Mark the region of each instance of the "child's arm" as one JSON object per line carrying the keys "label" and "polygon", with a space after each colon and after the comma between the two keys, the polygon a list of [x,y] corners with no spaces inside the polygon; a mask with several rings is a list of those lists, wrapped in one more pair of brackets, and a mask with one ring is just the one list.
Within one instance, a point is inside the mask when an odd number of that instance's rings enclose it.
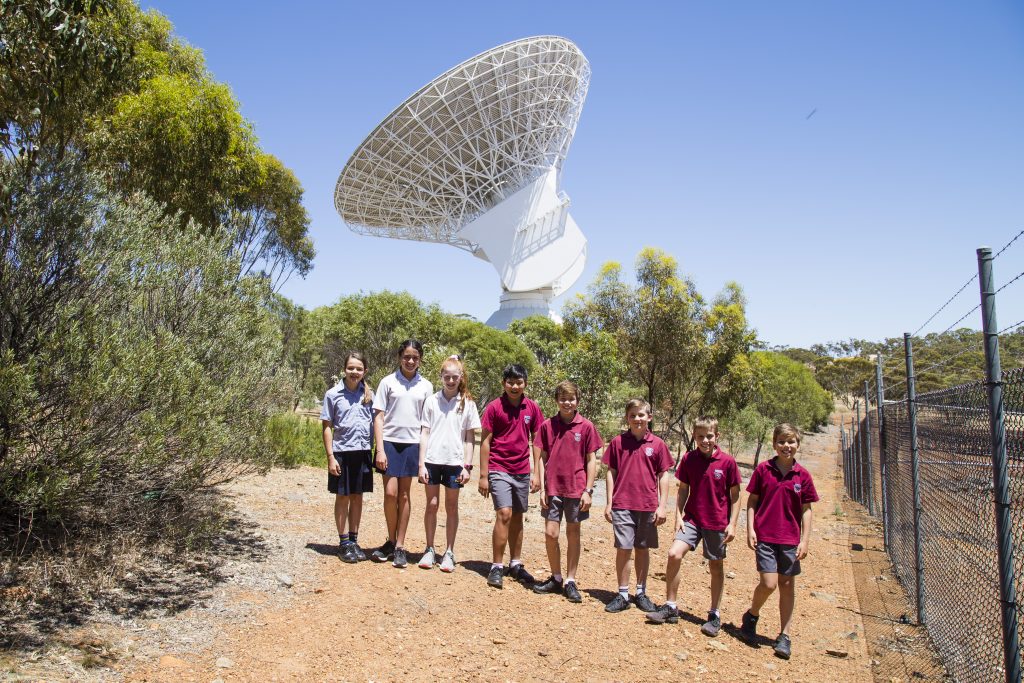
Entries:
{"label": "child's arm", "polygon": [[606,475],[606,493],[607,501],[604,514],[607,521],[612,523],[612,503],[614,488],[614,481],[616,474],[616,470],[610,467],[608,467]]}
{"label": "child's arm", "polygon": [[678,488],[676,506],[676,531],[682,530],[684,523],[684,509],[689,496],[690,488],[687,483],[680,481]]}
{"label": "child's arm", "polygon": [[[530,480],[530,492],[533,493],[540,491],[542,480],[537,467],[537,464],[541,457],[539,448],[531,445],[530,447],[533,455],[533,460],[534,466],[532,469]],[[531,443],[533,438],[531,433]]]}
{"label": "child's arm", "polygon": [[585,467],[586,475],[586,480],[585,491],[581,496],[580,511],[585,511],[589,510],[592,504],[592,497],[589,491],[594,488],[598,467],[597,462],[597,451],[587,454]]}
{"label": "child's arm", "polygon": [[659,476],[658,482],[659,496],[659,505],[656,514],[655,521],[656,525],[662,525],[667,519],[667,501],[669,493],[669,485],[671,474],[671,470],[665,470]]}
{"label": "child's arm", "polygon": [[387,458],[383,444],[383,410],[375,410],[375,414],[373,420],[373,425],[376,445],[375,464],[378,469],[382,471],[386,470],[387,466]]}
{"label": "child's arm", "polygon": [[340,466],[333,454],[333,430],[332,423],[328,420],[321,420],[323,431],[322,437],[327,459],[328,470],[331,475],[338,476],[340,473]]}
{"label": "child's arm", "polygon": [[813,514],[811,504],[808,503],[803,505],[801,524],[801,538],[797,550],[797,560],[804,559],[808,553],[808,547],[813,525]]}
{"label": "child's arm", "polygon": [[419,476],[418,478],[420,483],[427,484],[429,478],[426,467],[425,459],[429,441],[430,427],[426,426],[421,426],[419,450],[419,463],[418,468]]}
{"label": "child's arm", "polygon": [[485,497],[489,494],[488,470],[490,450],[492,438],[492,432],[483,428],[480,449],[480,471],[478,483],[478,490],[481,495]]}
{"label": "child's arm", "polygon": [[534,471],[540,482],[540,502],[542,509],[548,509],[548,499],[546,489],[544,486],[546,463],[549,457],[549,453],[542,449],[534,449],[536,458],[534,465]]}
{"label": "child's arm", "polygon": [[463,469],[458,478],[458,481],[461,485],[467,483],[470,477],[470,468],[472,467],[475,442],[476,429],[472,428],[463,430],[464,456],[464,464]]}
{"label": "child's arm", "polygon": [[725,544],[735,539],[740,507],[740,489],[739,485],[734,485],[729,489],[730,501],[730,512],[729,525],[726,530]]}
{"label": "child's arm", "polygon": [[748,494],[747,509],[747,543],[749,548],[756,549],[757,539],[754,527],[754,521],[755,513],[759,500],[759,495],[752,493]]}

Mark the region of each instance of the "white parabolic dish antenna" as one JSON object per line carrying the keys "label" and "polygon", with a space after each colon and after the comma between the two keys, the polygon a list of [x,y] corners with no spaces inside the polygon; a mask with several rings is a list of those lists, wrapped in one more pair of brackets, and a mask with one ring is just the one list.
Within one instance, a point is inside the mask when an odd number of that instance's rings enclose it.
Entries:
{"label": "white parabolic dish antenna", "polygon": [[513,319],[539,314],[553,317],[550,300],[575,283],[585,267],[586,239],[568,212],[569,198],[558,189],[559,174],[578,121],[589,83],[590,65],[574,42],[555,36],[539,36],[504,44],[471,58],[427,84],[388,115],[353,153],[337,181],[334,205],[349,228],[360,234],[451,244],[493,264],[503,285],[499,308],[486,323],[502,330]]}

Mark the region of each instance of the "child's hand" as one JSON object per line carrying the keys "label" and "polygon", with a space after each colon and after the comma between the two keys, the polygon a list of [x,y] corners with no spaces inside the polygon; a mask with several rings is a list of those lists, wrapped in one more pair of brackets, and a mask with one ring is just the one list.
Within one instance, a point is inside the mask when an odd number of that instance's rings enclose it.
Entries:
{"label": "child's hand", "polygon": [[588,491],[584,491],[581,496],[580,503],[580,512],[587,511],[591,508],[592,502],[592,496]]}
{"label": "child's hand", "polygon": [[727,544],[733,541],[736,537],[735,532],[735,528],[733,525],[729,525],[726,530],[726,534],[725,536],[724,543]]}
{"label": "child's hand", "polygon": [[425,484],[429,483],[429,474],[424,464],[419,469],[419,474],[418,479],[420,483]]}
{"label": "child's hand", "polygon": [[535,472],[531,473],[530,482],[530,493],[537,493],[540,489],[540,480],[538,474]]}
{"label": "child's hand", "polygon": [[605,508],[604,515],[606,520],[610,523],[612,522],[612,509],[609,505]]}
{"label": "child's hand", "polygon": [[485,497],[489,494],[489,481],[487,476],[482,472],[478,482],[478,490],[481,495]]}
{"label": "child's hand", "polygon": [[546,511],[549,507],[549,498],[545,490],[540,491],[540,503],[541,509]]}
{"label": "child's hand", "polygon": [[663,507],[659,506],[655,513],[655,525],[659,526],[663,524],[667,521],[667,515]]}
{"label": "child's hand", "polygon": [[328,457],[328,466],[329,474],[336,476],[340,476],[340,465],[333,454]]}
{"label": "child's hand", "polygon": [[801,560],[807,557],[808,553],[808,544],[806,540],[801,540],[797,547],[797,560]]}
{"label": "child's hand", "polygon": [[464,466],[457,478],[457,483],[464,485],[469,481],[470,475],[467,469]]}
{"label": "child's hand", "polygon": [[377,454],[375,458],[375,465],[378,470],[382,472],[386,471],[388,463],[387,457],[382,448],[377,450]]}
{"label": "child's hand", "polygon": [[747,540],[747,544],[750,549],[756,550],[757,540],[756,531],[755,533],[752,529],[748,529]]}

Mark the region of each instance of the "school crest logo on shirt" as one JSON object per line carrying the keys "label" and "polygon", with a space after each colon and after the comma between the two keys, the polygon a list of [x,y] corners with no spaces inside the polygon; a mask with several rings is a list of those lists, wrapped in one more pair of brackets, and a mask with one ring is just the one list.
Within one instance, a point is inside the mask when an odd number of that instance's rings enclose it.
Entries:
{"label": "school crest logo on shirt", "polygon": [[718,480],[722,479],[723,475],[723,470],[719,469],[716,469],[713,471],[714,477],[717,481]]}
{"label": "school crest logo on shirt", "polygon": [[654,448],[649,446],[644,449],[644,451],[646,456],[649,457],[653,456],[654,450]]}
{"label": "school crest logo on shirt", "polygon": [[525,415],[524,418],[524,422],[528,425],[531,421],[532,416],[530,415]]}
{"label": "school crest logo on shirt", "polygon": [[795,483],[793,487],[793,490],[798,493],[801,491],[801,484],[799,483]]}
{"label": "school crest logo on shirt", "polygon": [[574,433],[574,439],[576,442],[580,442],[581,440],[581,433],[577,433]]}

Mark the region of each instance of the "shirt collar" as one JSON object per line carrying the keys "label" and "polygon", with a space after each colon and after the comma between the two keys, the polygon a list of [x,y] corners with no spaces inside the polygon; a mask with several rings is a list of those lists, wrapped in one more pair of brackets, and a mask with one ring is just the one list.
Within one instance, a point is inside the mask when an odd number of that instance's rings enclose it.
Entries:
{"label": "shirt collar", "polygon": [[522,396],[518,405],[513,405],[506,393],[503,392],[500,397],[503,406],[510,410],[520,410],[526,406],[527,397],[525,394]]}
{"label": "shirt collar", "polygon": [[632,431],[627,429],[624,433],[626,435],[635,442],[641,444],[651,442],[653,439],[653,432],[648,430],[645,434],[643,438],[638,439],[633,435]]}
{"label": "shirt collar", "polygon": [[396,370],[394,374],[397,380],[402,384],[406,386],[412,386],[417,383],[420,379],[420,375],[418,372],[414,375],[412,379],[407,379],[401,371],[402,370]]}
{"label": "shirt collar", "polygon": [[568,423],[563,421],[559,413],[556,413],[552,420],[554,422],[564,428],[568,428],[582,424],[583,419],[579,412],[576,412],[572,420]]}
{"label": "shirt collar", "polygon": [[794,460],[794,464],[790,470],[786,475],[782,475],[781,471],[776,464],[776,456],[774,456],[768,460],[768,466],[777,472],[781,476],[797,475],[805,470],[799,462]]}

